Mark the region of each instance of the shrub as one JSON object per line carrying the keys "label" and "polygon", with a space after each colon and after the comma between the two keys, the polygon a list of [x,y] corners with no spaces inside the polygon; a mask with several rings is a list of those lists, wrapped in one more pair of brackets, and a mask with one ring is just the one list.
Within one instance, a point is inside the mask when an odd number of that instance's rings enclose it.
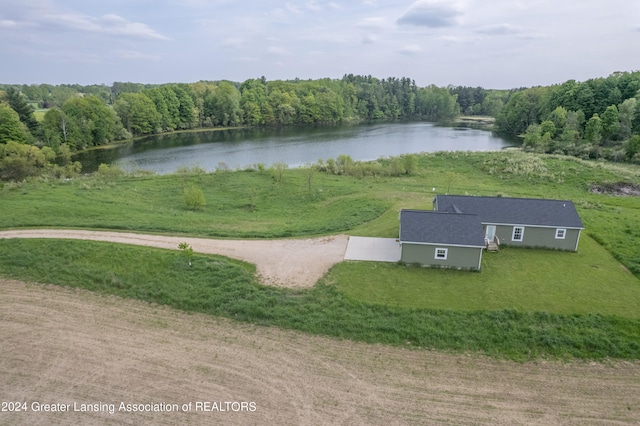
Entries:
{"label": "shrub", "polygon": [[123,170],[117,166],[113,165],[108,165],[103,163],[98,166],[97,176],[109,179],[113,179],[124,176],[125,174],[124,170]]}
{"label": "shrub", "polygon": [[191,185],[184,188],[183,195],[183,200],[187,208],[194,210],[198,210],[205,206],[206,202],[204,194],[202,190],[194,185]]}
{"label": "shrub", "polygon": [[405,173],[406,171],[403,166],[399,157],[394,157],[391,159],[390,166],[390,174],[393,176],[398,176]]}
{"label": "shrub", "polygon": [[36,146],[9,141],[5,144],[0,144],[0,179],[11,181],[21,181],[29,177],[46,175],[57,167],[53,162],[56,157],[55,151],[49,147],[44,147],[41,149]]}
{"label": "shrub", "polygon": [[407,174],[412,174],[416,168],[417,164],[417,162],[416,155],[412,154],[401,155],[402,164],[405,170],[406,175]]}

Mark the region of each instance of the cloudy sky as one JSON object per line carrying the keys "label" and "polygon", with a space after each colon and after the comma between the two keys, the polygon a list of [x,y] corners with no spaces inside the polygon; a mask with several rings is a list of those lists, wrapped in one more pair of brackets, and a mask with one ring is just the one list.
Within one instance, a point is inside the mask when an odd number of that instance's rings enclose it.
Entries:
{"label": "cloudy sky", "polygon": [[303,1],[248,0],[0,0],[0,83],[48,83],[111,84],[114,80],[148,83],[183,82],[226,79],[236,81],[263,76],[270,80],[279,79],[339,78],[348,73],[388,77],[411,77],[420,85],[459,85],[507,88],[560,83],[569,79],[584,80],[608,75],[616,71],[640,70],[640,0],[420,0],[416,1],[364,0]]}

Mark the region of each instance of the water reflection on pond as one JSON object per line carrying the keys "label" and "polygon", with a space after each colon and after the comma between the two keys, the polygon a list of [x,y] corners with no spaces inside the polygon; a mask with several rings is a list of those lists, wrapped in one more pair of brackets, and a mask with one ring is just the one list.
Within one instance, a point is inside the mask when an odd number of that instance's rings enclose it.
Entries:
{"label": "water reflection on pond", "polygon": [[355,160],[372,160],[409,153],[444,151],[485,151],[502,149],[510,143],[487,131],[463,127],[446,127],[424,122],[410,122],[337,126],[333,127],[265,129],[236,129],[174,133],[148,137],[113,149],[88,151],[78,155],[77,159],[83,163],[83,171],[94,171],[100,163],[114,163],[129,171],[139,169],[150,170],[160,174],[172,173],[181,167],[200,167],[211,172],[219,167],[238,168],[262,163],[268,166],[279,161],[293,167],[316,162],[320,159],[336,158],[343,154],[351,156]]}

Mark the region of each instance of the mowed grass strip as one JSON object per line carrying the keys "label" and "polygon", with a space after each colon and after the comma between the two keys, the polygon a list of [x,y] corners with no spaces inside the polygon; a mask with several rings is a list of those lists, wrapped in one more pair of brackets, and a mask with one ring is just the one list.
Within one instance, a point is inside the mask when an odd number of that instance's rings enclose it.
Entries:
{"label": "mowed grass strip", "polygon": [[11,278],[83,288],[101,293],[139,299],[189,311],[219,315],[266,326],[276,326],[312,333],[362,341],[458,352],[479,352],[502,358],[525,360],[540,358],[621,359],[640,359],[640,320],[611,315],[591,314],[562,315],[545,312],[524,312],[512,309],[477,311],[396,308],[352,300],[330,284],[331,276],[313,288],[304,290],[294,290],[266,287],[257,283],[253,265],[217,256],[195,255],[191,268],[182,252],[90,241],[60,240],[1,240],[0,247],[0,275]]}
{"label": "mowed grass strip", "polygon": [[578,253],[536,249],[528,249],[504,247],[497,253],[483,252],[482,272],[473,272],[425,268],[388,263],[364,262],[345,262],[334,266],[327,277],[343,293],[351,299],[369,303],[398,307],[425,309],[444,309],[468,311],[505,309],[532,312],[545,312],[565,315],[594,313],[640,319],[640,281],[591,238],[583,234]]}

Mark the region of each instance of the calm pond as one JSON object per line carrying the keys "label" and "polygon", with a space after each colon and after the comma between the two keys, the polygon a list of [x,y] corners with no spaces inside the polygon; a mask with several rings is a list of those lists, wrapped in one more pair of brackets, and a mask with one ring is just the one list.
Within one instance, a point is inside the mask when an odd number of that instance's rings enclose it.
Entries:
{"label": "calm pond", "polygon": [[253,129],[242,129],[175,133],[148,137],[116,148],[89,151],[79,154],[76,159],[82,163],[84,172],[95,171],[100,163],[115,164],[128,171],[142,169],[164,174],[175,172],[180,167],[199,167],[212,172],[218,167],[236,169],[261,163],[267,166],[280,162],[296,167],[345,154],[356,160],[370,160],[410,153],[445,151],[480,151],[499,150],[511,144],[488,131],[461,127],[445,127],[425,122],[369,124],[311,128]]}

